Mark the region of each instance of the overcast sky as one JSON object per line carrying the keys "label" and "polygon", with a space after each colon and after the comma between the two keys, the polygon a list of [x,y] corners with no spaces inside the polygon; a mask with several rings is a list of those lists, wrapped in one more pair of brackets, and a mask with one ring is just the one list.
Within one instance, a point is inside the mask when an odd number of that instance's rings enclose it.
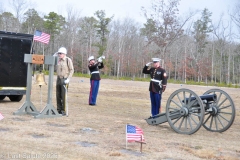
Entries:
{"label": "overcast sky", "polygon": [[[66,7],[70,5],[75,9],[79,11],[81,16],[94,16],[94,13],[98,10],[105,10],[106,16],[110,18],[113,14],[115,19],[128,17],[134,19],[138,22],[144,23],[145,19],[142,15],[141,7],[143,6],[147,9],[150,9],[151,4],[152,0],[29,0],[34,3],[34,8],[39,12],[47,14],[52,11],[65,16],[66,11]],[[227,14],[228,9],[232,9],[238,0],[181,0],[179,8],[180,10],[180,14],[184,15],[186,13],[190,10],[194,11],[195,10],[202,10],[207,7],[213,14],[212,19],[217,21],[221,13]],[[1,0],[5,5],[6,9],[8,4],[7,2],[11,0]]]}

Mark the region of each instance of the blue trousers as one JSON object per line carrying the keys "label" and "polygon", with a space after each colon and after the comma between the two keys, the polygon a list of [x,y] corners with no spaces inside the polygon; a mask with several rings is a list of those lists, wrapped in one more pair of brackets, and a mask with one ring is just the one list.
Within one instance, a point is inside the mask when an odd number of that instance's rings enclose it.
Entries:
{"label": "blue trousers", "polygon": [[89,100],[89,105],[96,105],[96,103],[99,87],[100,81],[98,80],[90,80],[90,87],[91,85],[90,89]]}
{"label": "blue trousers", "polygon": [[159,114],[159,112],[161,104],[161,94],[152,92],[150,92],[151,106],[151,112],[152,116],[154,116],[158,114]]}

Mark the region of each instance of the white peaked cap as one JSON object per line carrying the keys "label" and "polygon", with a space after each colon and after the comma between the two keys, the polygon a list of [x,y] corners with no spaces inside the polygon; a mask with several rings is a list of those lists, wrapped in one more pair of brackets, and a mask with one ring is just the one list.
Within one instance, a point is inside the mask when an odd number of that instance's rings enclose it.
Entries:
{"label": "white peaked cap", "polygon": [[88,61],[94,60],[94,56],[90,56],[88,59]]}
{"label": "white peaked cap", "polygon": [[158,62],[162,59],[158,58],[152,58],[152,61],[154,62]]}

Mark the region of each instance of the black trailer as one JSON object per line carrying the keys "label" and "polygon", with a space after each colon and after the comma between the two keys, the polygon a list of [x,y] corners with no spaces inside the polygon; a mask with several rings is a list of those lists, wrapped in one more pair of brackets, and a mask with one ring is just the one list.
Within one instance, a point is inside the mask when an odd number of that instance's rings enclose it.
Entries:
{"label": "black trailer", "polygon": [[31,50],[31,46],[33,41],[33,35],[27,34],[0,31],[0,100],[3,100],[6,96],[7,98],[8,96],[11,101],[20,101],[22,98],[26,93],[27,71],[27,65],[24,61],[24,54],[30,54]]}

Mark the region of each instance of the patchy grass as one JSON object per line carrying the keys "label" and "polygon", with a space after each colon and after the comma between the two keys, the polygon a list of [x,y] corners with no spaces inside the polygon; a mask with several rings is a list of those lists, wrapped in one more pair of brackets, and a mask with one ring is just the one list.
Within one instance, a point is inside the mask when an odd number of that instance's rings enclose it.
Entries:
{"label": "patchy grass", "polygon": [[[0,102],[0,111],[5,118],[0,121],[0,134],[1,138],[0,155],[5,157],[2,159],[14,159],[14,156],[26,154],[32,156],[35,154],[40,155],[42,160],[47,155],[52,159],[61,159],[65,160],[80,159],[92,159],[96,160],[107,159],[147,159],[182,159],[186,160],[215,159],[239,159],[240,155],[240,146],[239,142],[240,132],[240,103],[239,90],[232,88],[221,88],[233,98],[236,108],[236,117],[234,122],[230,129],[225,132],[221,133],[210,132],[202,128],[194,134],[190,135],[181,135],[173,131],[167,122],[163,124],[154,126],[147,124],[145,120],[150,116],[150,102],[148,88],[150,82],[126,80],[118,80],[102,79],[100,83],[99,93],[96,106],[88,106],[89,86],[89,78],[81,77],[73,77],[70,82],[68,95],[69,113],[69,117],[36,119],[31,115],[12,115],[25,101],[25,95],[21,102],[10,102],[7,98]],[[128,123],[139,127],[143,129],[146,142],[143,146],[143,153],[140,153],[140,143],[129,143],[126,149],[125,131],[125,127]],[[180,88],[188,88],[200,95],[213,87],[207,86],[183,85],[169,83],[162,97],[162,111],[165,112],[165,105],[171,93]],[[40,98],[40,88],[33,83],[31,94],[31,101],[40,112],[47,104],[48,86],[42,86],[42,106]],[[55,80],[54,78],[52,104],[56,108],[55,89]]]}

